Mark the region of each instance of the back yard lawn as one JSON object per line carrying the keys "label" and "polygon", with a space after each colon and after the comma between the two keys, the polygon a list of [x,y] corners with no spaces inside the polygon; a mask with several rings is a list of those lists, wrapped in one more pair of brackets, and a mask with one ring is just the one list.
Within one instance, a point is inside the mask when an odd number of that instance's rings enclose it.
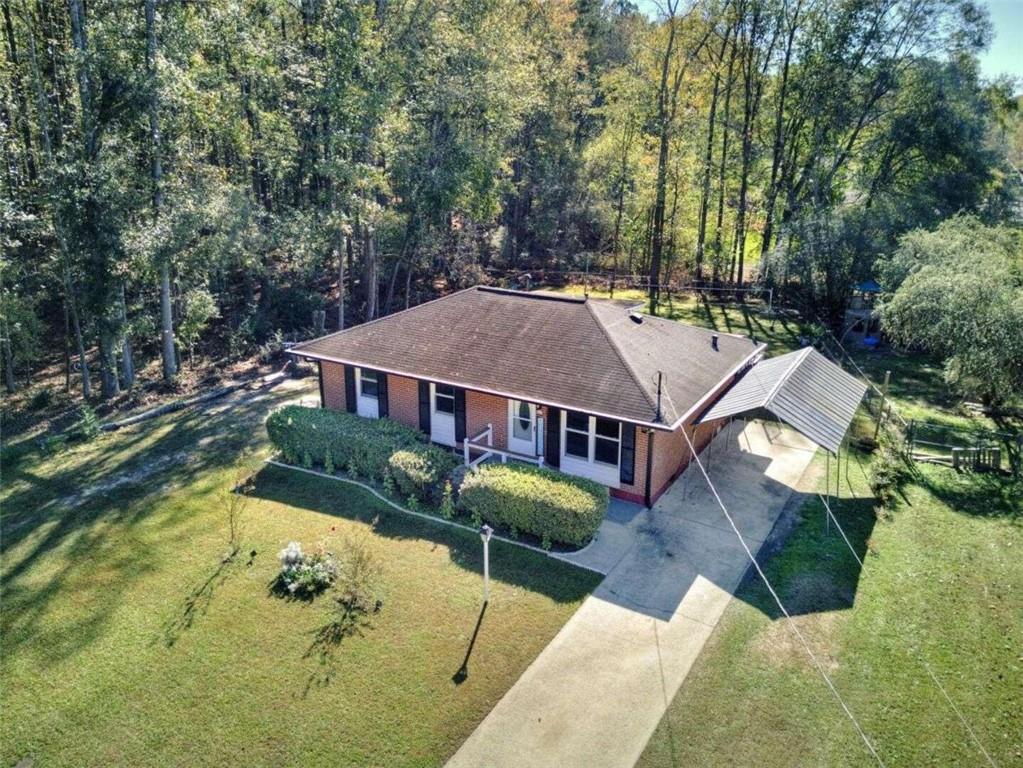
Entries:
{"label": "back yard lawn", "polygon": [[[239,459],[263,451],[262,416],[276,395],[235,403],[217,413],[178,413],[45,458],[28,451],[7,460],[2,495],[4,546],[0,709],[4,720],[0,761],[7,766],[31,755],[37,765],[355,765],[422,766],[442,764],[562,626],[598,578],[531,552],[495,544],[491,551],[492,597],[481,620],[481,557],[479,536],[395,514],[360,489],[275,468],[262,468],[255,477],[243,519],[240,557],[224,566],[220,559],[228,544],[225,492],[235,481]],[[278,570],[277,552],[292,540],[339,549],[346,538],[363,541],[383,568],[376,594],[383,606],[337,643],[316,639],[327,618],[328,595],[309,602],[279,598],[269,588]]]}
{"label": "back yard lawn", "polygon": [[[936,676],[998,766],[1023,765],[1023,504],[1020,486],[984,475],[957,475],[950,469],[924,466],[890,521],[874,521],[864,476],[853,459],[850,475],[859,498],[842,501],[837,516],[865,563],[862,572],[833,526],[827,536],[820,502],[805,504],[801,521],[781,552],[768,560],[764,570],[888,766],[940,766],[988,764],[927,670]],[[873,761],[759,579],[748,576],[656,731],[639,764],[643,768],[680,765],[869,766]]]}

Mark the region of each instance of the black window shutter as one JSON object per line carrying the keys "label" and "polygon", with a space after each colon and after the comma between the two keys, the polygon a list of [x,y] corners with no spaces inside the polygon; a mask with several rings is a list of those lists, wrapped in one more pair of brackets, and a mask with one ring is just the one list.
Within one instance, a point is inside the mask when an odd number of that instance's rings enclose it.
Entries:
{"label": "black window shutter", "polygon": [[463,442],[466,436],[466,403],[465,390],[457,387],[454,389],[455,443]]}
{"label": "black window shutter", "polygon": [[632,424],[622,423],[620,467],[620,483],[634,485],[635,453],[636,426]]}
{"label": "black window shutter", "polygon": [[356,395],[355,368],[349,365],[344,365],[345,391],[345,398],[346,410],[351,413],[355,413],[357,409]]}
{"label": "black window shutter", "polygon": [[377,372],[378,390],[378,414],[380,418],[385,418],[389,416],[388,393],[388,375],[382,372]]}
{"label": "black window shutter", "polygon": [[560,467],[560,432],[561,410],[553,407],[548,407],[547,410],[545,450],[545,459],[547,464],[553,467]]}
{"label": "black window shutter", "polygon": [[419,426],[421,431],[429,436],[431,432],[430,384],[426,381],[419,381],[418,385],[419,389]]}
{"label": "black window shutter", "polygon": [[326,408],[324,389],[322,362],[317,360],[317,368],[320,402],[320,408]]}

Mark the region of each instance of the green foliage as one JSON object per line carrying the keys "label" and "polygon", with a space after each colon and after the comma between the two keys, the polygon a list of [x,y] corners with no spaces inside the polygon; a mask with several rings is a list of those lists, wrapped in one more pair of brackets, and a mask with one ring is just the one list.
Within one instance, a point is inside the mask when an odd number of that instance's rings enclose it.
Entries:
{"label": "green foliage", "polygon": [[883,514],[890,514],[901,488],[912,476],[912,462],[897,447],[892,438],[884,436],[881,441],[880,448],[872,456],[868,473],[868,485]]}
{"label": "green foliage", "polygon": [[609,496],[607,488],[589,480],[573,477],[548,469],[522,465],[483,465],[477,472],[467,475],[459,491],[459,506],[475,519],[503,527],[516,529],[547,541],[582,546],[591,539],[599,527],[607,511]]}
{"label": "green foliage", "polygon": [[35,393],[29,400],[28,407],[32,410],[42,410],[50,406],[53,402],[53,391],[49,388],[42,388]]}
{"label": "green foliage", "polygon": [[455,509],[452,485],[450,480],[445,480],[444,483],[439,511],[443,518],[449,520],[454,517]]}
{"label": "green foliage", "polygon": [[460,463],[451,452],[433,445],[422,445],[409,449],[396,451],[388,459],[389,473],[403,497],[412,497],[428,503],[438,503],[442,497],[444,484],[451,471]]}
{"label": "green foliage", "polygon": [[331,450],[328,448],[325,453],[324,462],[324,471],[328,474],[333,474],[335,471],[335,467]]}
{"label": "green foliage", "polygon": [[219,316],[219,309],[214,298],[207,288],[202,285],[191,289],[184,298],[184,311],[178,323],[177,330],[178,335],[191,353],[202,332],[211,320]]}
{"label": "green foliage", "polygon": [[901,240],[899,248],[880,270],[895,290],[882,307],[883,327],[896,343],[926,351],[945,360],[946,380],[963,394],[978,397],[991,404],[1000,404],[1023,391],[1023,232],[999,227],[987,227],[972,217],[957,217],[942,224],[933,231],[914,231]]}
{"label": "green foliage", "polygon": [[98,418],[93,408],[86,403],[79,407],[77,420],[71,429],[71,434],[77,438],[86,441],[90,441],[96,438],[100,432],[100,426]]}
{"label": "green foliage", "polygon": [[293,462],[294,456],[308,457],[310,465],[324,465],[328,450],[335,465],[344,466],[350,474],[378,481],[383,480],[393,452],[420,447],[424,443],[421,434],[415,430],[388,419],[368,420],[353,414],[325,409],[287,406],[269,415],[266,424],[268,433],[274,446]]}

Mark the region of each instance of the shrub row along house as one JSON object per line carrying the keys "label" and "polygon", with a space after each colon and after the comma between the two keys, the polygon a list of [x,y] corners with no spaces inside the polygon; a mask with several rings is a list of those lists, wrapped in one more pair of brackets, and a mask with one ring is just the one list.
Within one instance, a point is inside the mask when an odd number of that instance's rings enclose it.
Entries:
{"label": "shrub row along house", "polygon": [[620,302],[477,286],[292,348],[290,354],[318,362],[321,405],[371,418],[388,418],[419,429],[437,444],[461,449],[468,438],[472,447],[486,445],[520,459],[597,481],[611,489],[612,495],[650,505],[679,475],[691,458],[683,429],[699,451],[723,423],[723,419],[697,424],[699,417],[740,376],[762,356],[765,346],[743,336],[724,334],[637,313]]}

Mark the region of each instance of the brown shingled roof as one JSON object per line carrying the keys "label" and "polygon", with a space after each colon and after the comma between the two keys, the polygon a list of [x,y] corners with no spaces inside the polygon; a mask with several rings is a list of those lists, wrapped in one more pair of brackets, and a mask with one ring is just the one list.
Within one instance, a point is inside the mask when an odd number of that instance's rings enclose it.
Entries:
{"label": "brown shingled roof", "polygon": [[[728,376],[763,348],[744,337],[718,333],[718,350],[712,349],[711,331],[644,315],[639,323],[631,319],[629,310],[614,302],[576,297],[511,291],[480,286],[292,347],[291,354],[367,367],[640,423],[670,427],[688,414]],[[664,373],[660,418],[656,409],[658,369]]]}

